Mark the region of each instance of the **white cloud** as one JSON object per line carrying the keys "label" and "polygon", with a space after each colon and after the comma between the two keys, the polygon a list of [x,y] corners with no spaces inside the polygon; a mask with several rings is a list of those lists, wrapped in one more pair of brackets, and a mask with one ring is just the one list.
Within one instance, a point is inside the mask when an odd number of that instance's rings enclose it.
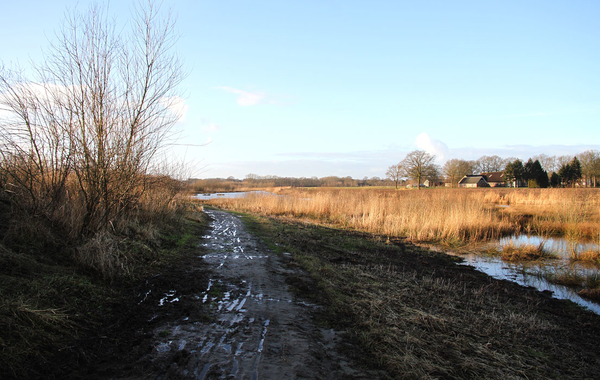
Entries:
{"label": "white cloud", "polygon": [[207,119],[201,117],[200,122],[200,130],[204,132],[215,132],[220,130],[220,126],[214,123]]}
{"label": "white cloud", "polygon": [[178,96],[173,96],[171,97],[164,97],[162,100],[163,104],[167,107],[172,114],[179,117],[178,122],[185,122],[187,114],[189,110],[189,105],[187,105],[184,99]]}
{"label": "white cloud", "polygon": [[446,144],[439,140],[433,139],[425,132],[423,132],[416,137],[415,144],[418,148],[436,156],[436,161],[442,163],[444,162],[449,155],[449,149]]}
{"label": "white cloud", "polygon": [[266,95],[264,93],[256,92],[251,92],[238,89],[226,86],[220,86],[215,89],[225,90],[224,91],[238,95],[237,101],[238,105],[243,106],[250,106],[260,104],[267,103],[265,99]]}

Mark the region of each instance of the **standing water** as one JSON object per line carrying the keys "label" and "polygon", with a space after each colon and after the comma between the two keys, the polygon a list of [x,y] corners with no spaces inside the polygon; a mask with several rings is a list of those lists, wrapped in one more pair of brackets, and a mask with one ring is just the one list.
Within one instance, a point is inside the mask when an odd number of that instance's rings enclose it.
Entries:
{"label": "standing water", "polygon": [[581,297],[574,288],[551,283],[543,277],[543,273],[558,273],[565,270],[583,276],[600,275],[600,269],[595,265],[590,263],[570,261],[573,252],[581,252],[600,249],[597,243],[573,243],[566,239],[554,238],[544,238],[532,235],[517,235],[509,237],[503,238],[486,246],[500,250],[508,244],[516,247],[527,246],[542,246],[545,251],[555,254],[558,259],[545,259],[533,261],[505,262],[499,257],[473,253],[461,254],[451,253],[464,259],[463,265],[471,265],[476,269],[498,279],[503,279],[513,281],[521,285],[533,287],[541,291],[550,291],[555,298],[570,300],[600,315],[600,304],[591,301]]}
{"label": "standing water", "polygon": [[495,278],[513,281],[521,285],[533,287],[541,291],[550,291],[555,298],[570,300],[600,315],[600,305],[583,298],[577,294],[576,290],[566,286],[555,284],[549,282],[539,275],[534,274],[548,270],[556,270],[556,265],[551,263],[543,262],[530,262],[508,263],[503,261],[498,257],[493,257],[470,253],[471,254],[455,254],[465,260],[461,265],[471,265],[476,269]]}

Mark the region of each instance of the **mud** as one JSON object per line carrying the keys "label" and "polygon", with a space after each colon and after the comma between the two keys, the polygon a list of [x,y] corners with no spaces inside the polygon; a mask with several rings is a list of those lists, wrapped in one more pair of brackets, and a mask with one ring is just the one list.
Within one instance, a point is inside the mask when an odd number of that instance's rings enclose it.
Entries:
{"label": "mud", "polygon": [[[255,237],[248,232],[239,218],[228,213],[210,210],[206,211],[213,220],[210,229],[198,250],[197,263],[209,277],[204,289],[178,289],[175,283],[160,295],[154,294],[162,287],[149,285],[149,289],[140,293],[139,305],[155,310],[148,320],[153,326],[146,338],[147,352],[133,366],[143,373],[120,376],[113,374],[111,378],[185,379],[356,379],[379,377],[376,372],[359,368],[336,350],[343,338],[340,332],[319,328],[313,321],[313,315],[320,307],[294,296],[286,283],[286,276],[295,275],[299,270],[286,267],[285,258],[271,252]],[[196,303],[183,309],[202,310],[194,313],[180,312],[165,313],[164,310],[177,310],[181,303]]]}

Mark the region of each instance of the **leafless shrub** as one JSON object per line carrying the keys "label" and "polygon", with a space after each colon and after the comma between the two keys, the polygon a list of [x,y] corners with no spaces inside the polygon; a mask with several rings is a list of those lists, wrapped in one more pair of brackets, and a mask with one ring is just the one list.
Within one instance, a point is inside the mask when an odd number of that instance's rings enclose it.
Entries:
{"label": "leafless shrub", "polygon": [[3,69],[0,73],[0,105],[3,115],[0,126],[2,140],[0,164],[2,190],[11,194],[16,203],[30,212],[61,223],[77,235],[93,235],[117,219],[137,210],[151,179],[147,174],[157,154],[170,140],[172,128],[179,116],[173,106],[180,99],[174,91],[183,78],[182,64],[172,50],[176,41],[171,15],[161,19],[159,9],[150,2],[138,7],[131,34],[119,33],[103,7],[92,6],[87,14],[72,13],[67,19],[47,53],[44,63],[34,67],[35,79],[27,79],[17,70]]}
{"label": "leafless shrub", "polygon": [[172,142],[174,125],[179,117],[176,105],[182,100],[175,91],[184,77],[181,61],[173,51],[176,40],[173,17],[162,12],[149,0],[138,3],[130,33],[122,32],[108,14],[108,7],[92,5],[87,13],[70,13],[45,55],[44,63],[32,66],[33,78],[24,77],[22,69],[0,66],[0,193],[13,204],[13,215],[23,215],[37,223],[14,223],[9,231],[14,239],[35,236],[37,231],[45,232],[49,225],[80,247],[75,256],[80,265],[97,269],[106,278],[127,267],[127,261],[119,250],[114,234],[131,219],[137,223],[174,214],[177,206],[176,196],[180,189],[179,181],[172,179],[165,171],[156,169],[159,153]]}

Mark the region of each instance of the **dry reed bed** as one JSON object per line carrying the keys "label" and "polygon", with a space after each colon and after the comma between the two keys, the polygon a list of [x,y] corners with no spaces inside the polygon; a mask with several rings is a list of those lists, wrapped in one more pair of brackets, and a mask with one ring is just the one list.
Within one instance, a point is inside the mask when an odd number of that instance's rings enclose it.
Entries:
{"label": "dry reed bed", "polygon": [[481,199],[483,192],[443,190],[426,191],[344,190],[329,189],[320,191],[288,190],[284,196],[260,195],[252,195],[245,198],[212,200],[212,204],[240,211],[251,212],[266,215],[293,217],[355,230],[393,237],[404,237],[412,241],[443,242],[463,242],[485,240],[499,237],[514,231],[515,227],[507,218],[498,217],[495,211]]}
{"label": "dry reed bed", "polygon": [[596,239],[600,234],[600,189],[584,188],[566,188],[564,189],[495,189],[486,191],[485,201],[492,203],[510,205],[509,209],[503,210],[514,219],[520,216],[527,215],[531,217],[526,227],[529,231],[536,232],[542,235],[561,235],[573,240],[590,239]]}
{"label": "dry reed bed", "polygon": [[[411,241],[427,242],[462,243],[487,240],[524,231],[550,235],[565,235],[574,239],[597,237],[600,232],[600,194],[596,189],[440,189],[421,191],[409,191],[354,189],[292,189],[284,192],[284,196],[252,195],[246,198],[212,200],[212,204],[222,207],[265,215],[282,216],[304,219],[319,223],[393,237],[404,237]],[[496,205],[510,205],[509,209],[499,209]]]}

